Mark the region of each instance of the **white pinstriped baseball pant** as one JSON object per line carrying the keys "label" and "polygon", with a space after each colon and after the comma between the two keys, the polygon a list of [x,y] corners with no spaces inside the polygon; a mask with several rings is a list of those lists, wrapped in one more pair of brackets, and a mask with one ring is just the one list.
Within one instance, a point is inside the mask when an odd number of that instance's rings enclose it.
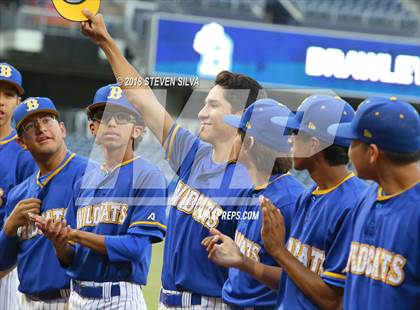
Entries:
{"label": "white pinstriped baseball pant", "polygon": [[22,296],[22,295],[18,290],[19,281],[18,278],[17,269],[15,268],[4,277],[0,281],[0,309],[18,309]]}
{"label": "white pinstriped baseball pant", "polygon": [[217,297],[205,296],[201,296],[201,305],[191,305],[191,292],[182,292],[170,291],[162,289],[163,291],[169,293],[182,294],[182,303],[183,303],[182,307],[169,307],[165,305],[161,302],[159,302],[158,310],[168,310],[166,309],[175,310],[227,310],[228,308],[227,304],[225,304],[221,298]]}
{"label": "white pinstriped baseball pant", "polygon": [[[117,282],[113,283],[109,282],[101,283],[94,282],[78,281],[78,284],[83,286],[98,287],[103,287],[109,286],[109,288],[114,284],[119,284],[120,288],[120,295],[111,297],[110,294],[110,290],[103,289],[105,298],[87,298],[81,296],[72,289],[70,293],[69,306],[69,310],[125,310],[146,310],[147,308],[140,285],[138,284],[127,282]],[[105,296],[107,291],[110,296]]]}

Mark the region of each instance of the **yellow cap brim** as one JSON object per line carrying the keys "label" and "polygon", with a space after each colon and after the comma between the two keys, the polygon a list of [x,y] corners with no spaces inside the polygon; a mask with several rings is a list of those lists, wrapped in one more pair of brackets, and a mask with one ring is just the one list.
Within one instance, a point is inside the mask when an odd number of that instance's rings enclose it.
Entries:
{"label": "yellow cap brim", "polygon": [[86,8],[90,11],[95,15],[98,13],[100,5],[100,0],[86,0],[80,3],[70,3],[63,0],[52,0],[56,10],[62,17],[68,20],[73,21],[79,22],[89,20],[82,14],[82,10]]}

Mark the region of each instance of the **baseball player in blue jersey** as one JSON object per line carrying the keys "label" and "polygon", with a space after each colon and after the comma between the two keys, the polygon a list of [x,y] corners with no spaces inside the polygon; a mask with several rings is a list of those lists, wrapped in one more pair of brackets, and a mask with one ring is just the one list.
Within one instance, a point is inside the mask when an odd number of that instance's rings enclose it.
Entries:
{"label": "baseball player in blue jersey", "polygon": [[[266,248],[282,269],[282,273],[278,298],[278,308],[283,309],[339,308],[341,306],[345,275],[340,267],[341,258],[347,254],[343,247],[347,228],[343,224],[349,212],[355,206],[355,200],[365,187],[364,183],[347,170],[346,166],[348,162],[347,149],[350,141],[328,134],[327,129],[330,124],[350,121],[355,113],[350,105],[341,99],[323,95],[309,96],[301,105],[293,118],[275,117],[271,120],[298,133],[293,138],[293,159],[295,169],[300,170],[306,169],[316,184],[312,186],[299,197],[296,203],[288,241],[285,237],[286,233],[284,218],[266,198],[262,198],[263,216],[262,238]],[[283,246],[287,240],[287,247]]]}
{"label": "baseball player in blue jersey", "polygon": [[[10,189],[21,182],[35,172],[35,164],[29,152],[24,150],[16,141],[17,135],[11,126],[11,122],[13,111],[21,100],[20,96],[23,94],[22,79],[20,72],[8,63],[0,63],[0,176],[0,229],[3,225],[5,207],[7,200],[7,195]],[[15,268],[12,272],[0,272],[0,309],[17,309],[19,300],[17,272]]]}
{"label": "baseball player in blue jersey", "polygon": [[[271,200],[284,216],[288,233],[295,203],[299,195],[303,192],[304,188],[289,172],[292,167],[292,161],[290,157],[290,146],[287,135],[283,135],[285,128],[270,122],[272,116],[288,117],[291,112],[288,108],[272,99],[260,99],[247,108],[242,116],[225,116],[225,122],[235,128],[239,128],[234,150],[239,161],[246,166],[255,186],[255,189],[244,192],[244,199],[249,196],[249,204],[240,208],[240,215],[235,234],[235,241],[215,230],[211,232],[216,235],[203,239],[203,244],[207,249],[211,260],[225,267],[240,267],[229,269],[229,277],[224,285],[222,295],[224,301],[234,309],[274,309],[277,299],[276,293],[280,268],[271,268],[272,281],[267,286],[258,281],[245,265],[263,264],[270,266],[278,266],[274,259],[266,252],[261,237],[262,215],[259,204],[258,197],[263,195]],[[250,219],[245,215],[255,211],[259,217]],[[227,260],[224,251],[231,252],[233,257]],[[244,260],[250,261],[245,264]],[[220,239],[222,243],[218,244]]]}
{"label": "baseball player in blue jersey", "polygon": [[[201,242],[209,233],[209,229],[217,227],[223,233],[233,236],[235,229],[235,221],[221,219],[222,212],[236,209],[235,204],[229,203],[229,198],[236,197],[240,189],[250,187],[251,181],[245,168],[230,161],[230,150],[237,131],[223,122],[223,115],[243,112],[244,107],[256,101],[261,86],[251,78],[238,74],[223,71],[216,79],[216,85],[210,91],[198,116],[201,123],[200,138],[176,124],[156,98],[152,90],[145,84],[129,85],[123,82],[130,77],[138,81],[143,80],[138,72],[129,64],[108,33],[101,15],[94,16],[88,11],[83,11],[90,21],[82,23],[82,32],[103,49],[112,67],[117,81],[122,81],[121,85],[131,103],[141,112],[147,125],[166,149],[166,158],[179,177],[179,181],[175,189],[168,221],[168,228],[165,244],[162,277],[162,287],[160,308],[182,307],[187,308],[223,308],[221,297],[222,286],[227,278],[227,270],[216,265],[207,259],[207,251],[201,246]],[[235,99],[229,91],[235,89],[249,92],[248,100]]]}
{"label": "baseball player in blue jersey", "polygon": [[[96,140],[101,146],[104,152],[105,164],[82,179],[76,185],[73,198],[68,207],[66,220],[70,227],[66,227],[66,223],[46,221],[39,217],[37,224],[52,241],[62,265],[68,265],[68,274],[72,280],[69,309],[145,309],[146,305],[142,294],[141,285],[145,285],[151,260],[152,243],[162,241],[166,230],[166,181],[161,171],[149,162],[135,155],[134,149],[143,131],[141,116],[123,95],[121,88],[116,83],[102,87],[98,90],[92,103],[88,108],[88,114],[90,119],[100,124],[96,131]],[[73,245],[67,244],[69,240]]]}
{"label": "baseball player in blue jersey", "polygon": [[341,124],[330,127],[330,131],[339,137],[352,139],[349,155],[359,177],[375,181],[362,197],[353,211],[349,226],[351,230],[347,251],[348,257],[343,258],[342,266],[347,274],[344,297],[344,309],[418,309],[420,302],[420,208],[420,170],[419,166],[420,152],[420,120],[418,112],[409,104],[394,98],[373,97],[365,100],[359,107],[352,122],[348,124]]}
{"label": "baseball player in blue jersey", "polygon": [[18,136],[18,142],[31,153],[40,170],[10,190],[5,208],[6,218],[3,228],[0,234],[0,248],[2,249],[0,259],[0,270],[5,270],[16,264],[20,283],[18,288],[24,295],[21,308],[26,309],[64,309],[69,295],[70,280],[65,271],[60,265],[53,248],[47,238],[41,234],[29,218],[30,213],[39,214],[46,218],[60,219],[64,217],[67,205],[73,194],[73,184],[84,174],[88,161],[67,150],[64,140],[65,134],[64,124],[58,121],[59,114],[51,100],[43,97],[31,97],[22,102],[15,110],[13,116]]}

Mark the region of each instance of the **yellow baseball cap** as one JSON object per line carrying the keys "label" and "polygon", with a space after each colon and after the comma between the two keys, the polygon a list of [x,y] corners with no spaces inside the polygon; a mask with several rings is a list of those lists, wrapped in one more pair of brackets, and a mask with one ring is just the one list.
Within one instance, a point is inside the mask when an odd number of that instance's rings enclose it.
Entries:
{"label": "yellow baseball cap", "polygon": [[62,17],[68,20],[77,22],[86,21],[87,19],[82,13],[82,9],[87,9],[91,11],[94,15],[98,13],[100,5],[100,0],[52,0],[56,10]]}

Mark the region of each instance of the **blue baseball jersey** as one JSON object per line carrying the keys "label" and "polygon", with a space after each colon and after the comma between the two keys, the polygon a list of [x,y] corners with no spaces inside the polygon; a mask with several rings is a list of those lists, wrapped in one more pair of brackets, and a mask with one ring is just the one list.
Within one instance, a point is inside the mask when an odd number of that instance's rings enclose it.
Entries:
{"label": "blue baseball jersey", "polygon": [[[345,279],[342,262],[346,259],[348,244],[348,227],[345,223],[350,210],[355,207],[357,199],[366,187],[366,183],[351,174],[341,182],[332,188],[324,190],[318,190],[315,185],[303,193],[297,200],[292,222],[290,235],[287,244],[287,250],[300,261],[303,265],[321,276],[325,282],[333,286],[344,287]],[[284,271],[279,286],[278,307],[285,309],[317,309],[316,305],[307,297],[303,293],[287,275]]]}
{"label": "blue baseball jersey", "polygon": [[3,201],[0,205],[0,230],[3,224],[5,213],[5,206],[7,202],[7,196],[10,189],[14,186],[22,182],[36,171],[36,164],[30,153],[22,148],[16,141],[17,136],[14,130],[9,136],[1,140],[0,141],[0,196]]}
{"label": "blue baseball jersey", "polygon": [[347,274],[344,296],[344,309],[418,309],[420,304],[420,184],[418,183],[407,190],[394,195],[384,195],[378,184],[373,183],[352,213],[351,227],[352,227],[350,252],[345,270]]}
{"label": "blue baseball jersey", "polygon": [[[1,263],[2,269],[6,269],[17,263],[18,275],[20,283],[19,290],[24,293],[29,294],[43,293],[59,289],[69,288],[70,282],[65,269],[61,267],[52,244],[32,223],[31,225],[19,227],[16,238],[8,238],[7,244],[2,250]],[[31,198],[39,198],[42,202],[40,212],[43,217],[60,220],[64,218],[68,202],[73,196],[73,184],[84,174],[88,160],[73,153],[68,153],[62,163],[53,171],[45,176],[39,177],[39,172],[35,173],[10,191],[6,209],[6,218],[11,213],[19,201]]]}
{"label": "blue baseball jersey", "polygon": [[165,290],[188,291],[202,295],[220,297],[223,285],[227,278],[228,272],[226,268],[219,267],[208,259],[208,253],[201,244],[202,240],[209,235],[209,229],[215,228],[232,237],[235,231],[236,221],[231,219],[223,219],[223,213],[237,209],[235,200],[243,190],[252,187],[252,183],[244,166],[233,163],[217,164],[212,159],[213,146],[202,141],[196,136],[187,130],[175,124],[171,129],[166,144],[166,155],[170,165],[177,173],[179,180],[173,194],[168,220],[168,230],[165,242],[162,277],[162,285]]}
{"label": "blue baseball jersey", "polygon": [[[240,248],[242,253],[252,259],[267,265],[278,266],[274,259],[266,252],[261,236],[262,223],[263,217],[261,208],[259,204],[258,197],[262,195],[270,200],[282,213],[285,220],[286,228],[286,240],[289,233],[294,207],[297,199],[304,189],[302,184],[289,174],[277,174],[272,176],[267,184],[258,187],[254,190],[249,191],[250,205],[241,207],[240,217],[235,234],[235,242]],[[271,289],[255,279],[248,274],[235,268],[229,268],[229,278],[224,285],[222,295],[223,299],[229,304],[240,307],[257,307],[267,309],[274,309],[277,299],[277,294]],[[258,217],[254,216],[256,213]]]}
{"label": "blue baseball jersey", "polygon": [[166,230],[166,180],[161,171],[151,163],[137,156],[131,160],[124,162],[110,171],[102,169],[97,169],[88,176],[80,180],[76,186],[73,198],[68,207],[66,218],[72,228],[105,236],[105,243],[107,256],[79,244],[74,245],[74,257],[67,274],[73,279],[84,281],[107,282],[116,282],[121,281],[138,283],[142,285],[146,284],[151,259],[152,243],[162,241]]}

